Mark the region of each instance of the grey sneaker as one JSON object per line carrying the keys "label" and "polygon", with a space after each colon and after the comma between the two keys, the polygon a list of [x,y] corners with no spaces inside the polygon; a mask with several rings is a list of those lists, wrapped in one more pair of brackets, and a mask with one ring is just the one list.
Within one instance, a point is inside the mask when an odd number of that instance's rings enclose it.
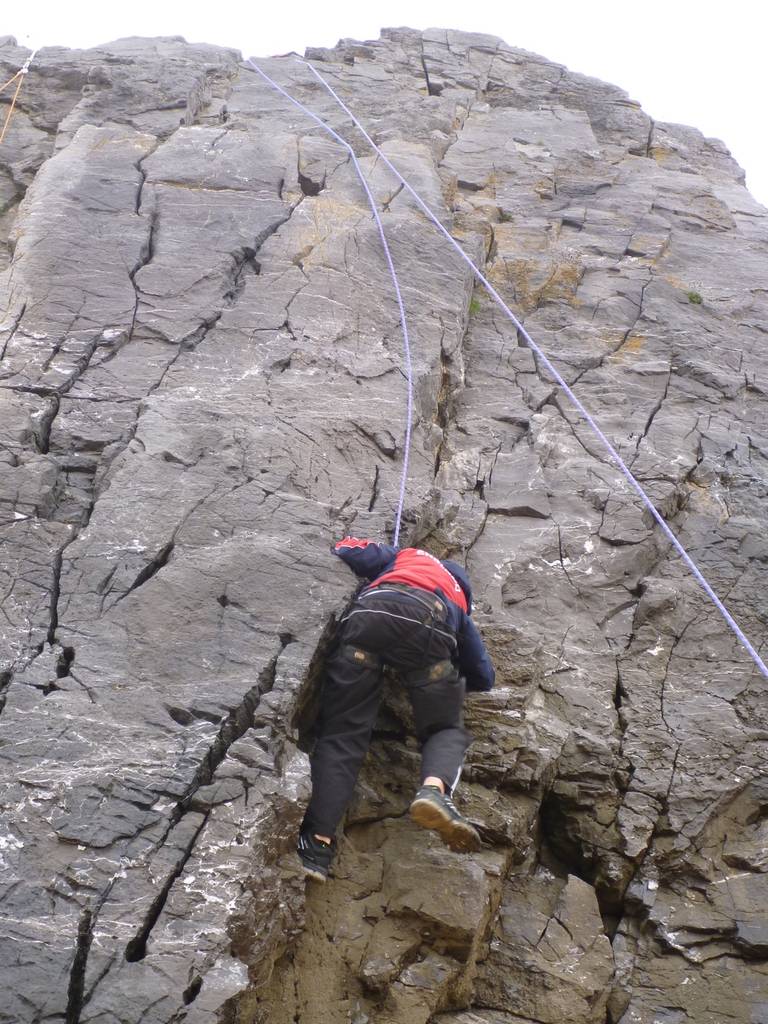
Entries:
{"label": "grey sneaker", "polygon": [[410,817],[420,826],[438,832],[443,842],[451,849],[458,852],[480,851],[482,844],[478,832],[459,812],[448,795],[443,794],[437,786],[428,785],[420,788],[410,806]]}
{"label": "grey sneaker", "polygon": [[328,879],[330,866],[336,851],[336,845],[335,841],[329,844],[315,838],[313,834],[302,832],[299,837],[297,847],[297,852],[301,861],[303,869],[306,875],[320,882],[324,882]]}

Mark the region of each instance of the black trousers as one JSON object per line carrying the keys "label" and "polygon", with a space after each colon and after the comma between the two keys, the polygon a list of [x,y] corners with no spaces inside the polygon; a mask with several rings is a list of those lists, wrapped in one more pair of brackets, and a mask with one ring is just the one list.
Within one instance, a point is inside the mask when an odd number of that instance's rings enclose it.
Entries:
{"label": "black trousers", "polygon": [[445,621],[445,608],[436,596],[416,588],[384,587],[363,591],[343,621],[337,647],[329,658],[322,692],[317,739],[311,757],[313,791],[302,828],[317,834],[333,836],[349,802],[368,746],[380,703],[384,668],[394,668],[411,701],[422,758],[421,780],[431,775],[441,779],[450,793],[458,780],[463,756],[472,739],[463,726],[464,683],[453,663],[457,641]]}

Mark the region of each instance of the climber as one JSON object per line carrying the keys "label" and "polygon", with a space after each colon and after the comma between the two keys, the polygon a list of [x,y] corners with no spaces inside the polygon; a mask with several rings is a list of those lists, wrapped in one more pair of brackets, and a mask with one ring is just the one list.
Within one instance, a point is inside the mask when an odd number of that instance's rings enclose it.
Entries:
{"label": "climber", "polygon": [[465,571],[453,561],[441,561],[422,549],[403,548],[347,537],[331,549],[359,576],[372,582],[361,591],[342,620],[336,646],[328,661],[318,721],[318,736],[311,758],[313,793],[301,827],[297,850],[305,872],[314,879],[325,882],[336,849],[335,832],[349,801],[371,736],[379,705],[384,668],[395,669],[411,700],[422,757],[421,786],[409,808],[414,822],[437,832],[445,844],[457,852],[480,849],[480,836],[450,800],[471,738],[461,722],[465,690],[488,691],[494,684],[494,670],[477,629],[471,619],[472,593]]}

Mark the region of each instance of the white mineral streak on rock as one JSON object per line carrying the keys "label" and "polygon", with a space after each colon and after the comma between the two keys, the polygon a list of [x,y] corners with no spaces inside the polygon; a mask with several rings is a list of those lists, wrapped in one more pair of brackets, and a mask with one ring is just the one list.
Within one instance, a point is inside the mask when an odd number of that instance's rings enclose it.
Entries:
{"label": "white mineral streak on rock", "polygon": [[[340,534],[389,538],[402,461],[405,397],[398,315],[374,223],[347,154],[267,88],[233,51],[171,39],[124,39],[92,51],[41,50],[0,156],[0,493],[3,522],[0,719],[3,837],[2,1024],[56,1018],[81,1024],[242,1020],[470,1024],[568,1020],[573,1024],[647,1024],[666,1015],[749,1024],[764,1017],[768,851],[764,683],[584,422],[381,162],[360,148],[403,285],[413,351],[416,410],[403,539],[468,563],[480,626],[498,669],[497,689],[467,698],[466,723],[474,737],[456,799],[484,835],[483,853],[459,858],[408,822],[419,757],[402,693],[390,686],[340,845],[336,878],[321,891],[300,879],[293,847],[310,788],[307,754],[323,656],[356,582],[327,549]],[[380,40],[309,52],[566,376],[757,645],[764,632],[768,396],[766,390],[768,219],[722,144],[686,127],[655,123],[621,91],[483,35],[391,28]],[[336,124],[345,123],[304,66],[290,57],[264,60],[265,69]],[[0,41],[0,72],[9,77],[27,54],[7,36]]]}

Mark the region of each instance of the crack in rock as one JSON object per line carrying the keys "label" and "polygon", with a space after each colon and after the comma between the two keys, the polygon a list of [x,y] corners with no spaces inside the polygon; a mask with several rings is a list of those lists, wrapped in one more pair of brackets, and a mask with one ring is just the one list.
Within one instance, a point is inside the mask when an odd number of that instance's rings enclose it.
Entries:
{"label": "crack in rock", "polygon": [[[328,886],[305,888],[293,850],[311,779],[307,759],[322,698],[323,662],[353,582],[326,549],[339,535],[386,537],[397,495],[403,397],[391,292],[377,234],[349,161],[245,68],[234,51],[171,39],[122,39],[90,51],[41,50],[31,110],[4,151],[0,206],[11,261],[1,275],[0,502],[3,534],[0,758],[4,758],[0,860],[6,873],[4,1007],[9,1022],[215,1018],[282,1023],[380,1020],[389,1024],[501,1024],[501,1019],[589,1023],[674,1016],[749,1022],[760,1018],[766,755],[763,686],[532,353],[374,161],[369,166],[413,328],[414,424],[404,528],[406,540],[465,563],[475,585],[475,620],[497,665],[496,690],[467,697],[466,720],[475,738],[455,800],[484,837],[480,854],[458,858],[407,816],[420,756],[403,694],[388,686]],[[478,33],[395,28],[373,41],[309,52],[508,302],[518,298],[526,324],[636,471],[751,636],[759,637],[764,590],[765,352],[765,218],[723,146],[686,127],[652,122],[623,91]],[[336,111],[300,63],[276,56],[264,68],[336,125]],[[3,39],[0,62],[16,67],[21,49]]]}

